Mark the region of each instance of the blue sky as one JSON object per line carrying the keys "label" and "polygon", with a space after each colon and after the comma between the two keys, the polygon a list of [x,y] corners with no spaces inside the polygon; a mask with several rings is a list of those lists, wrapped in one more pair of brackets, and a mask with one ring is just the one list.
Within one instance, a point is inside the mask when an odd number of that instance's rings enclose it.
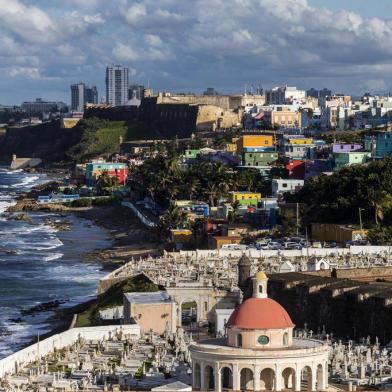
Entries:
{"label": "blue sky", "polygon": [[365,17],[377,17],[384,18],[388,16],[392,15],[392,0],[375,0],[371,1],[367,0],[309,0],[309,4],[313,6],[321,7],[325,7],[336,12],[344,9],[358,13]]}
{"label": "blue sky", "polygon": [[357,94],[365,92],[389,92],[392,87],[392,0],[278,0],[65,0],[0,0],[0,104],[17,104],[37,97],[70,101],[70,84],[81,81],[97,86],[101,97],[104,92],[105,66],[115,63],[129,66],[132,81],[143,84],[149,82],[152,88],[161,91],[202,91],[209,86],[223,92],[240,92],[245,84],[261,85],[266,88],[281,84],[295,85],[301,88],[331,88],[336,91]]}

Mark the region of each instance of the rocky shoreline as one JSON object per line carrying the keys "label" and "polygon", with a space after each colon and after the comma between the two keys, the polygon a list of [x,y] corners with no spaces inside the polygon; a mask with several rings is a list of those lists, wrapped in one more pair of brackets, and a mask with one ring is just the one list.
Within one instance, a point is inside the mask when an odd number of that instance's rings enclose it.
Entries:
{"label": "rocky shoreline", "polygon": [[[42,212],[49,214],[44,219],[45,223],[58,231],[72,230],[72,222],[66,217],[73,214],[107,230],[113,244],[109,248],[96,250],[84,255],[81,261],[90,262],[99,262],[104,270],[110,271],[134,258],[145,257],[149,255],[157,255],[161,253],[162,246],[156,239],[158,234],[142,225],[131,209],[119,205],[109,206],[72,208],[59,204],[40,204],[26,193],[18,198],[15,205],[9,207],[6,213],[6,219],[23,220],[34,225],[30,213]],[[48,321],[52,326],[51,331],[41,337],[41,339],[66,330],[70,327],[74,314],[85,311],[97,299],[93,299],[69,308],[60,308],[64,301],[59,300],[38,304],[30,309],[21,309],[21,317],[9,321],[16,322],[23,322],[23,317],[32,316],[49,311],[54,311],[53,315],[49,317]],[[7,252],[7,249],[0,249],[0,252]]]}

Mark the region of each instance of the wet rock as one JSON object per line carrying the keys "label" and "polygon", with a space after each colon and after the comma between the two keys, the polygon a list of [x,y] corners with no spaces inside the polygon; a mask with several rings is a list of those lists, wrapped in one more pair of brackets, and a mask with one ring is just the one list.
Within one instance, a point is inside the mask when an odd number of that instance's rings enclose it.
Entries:
{"label": "wet rock", "polygon": [[21,309],[21,314],[24,316],[29,315],[33,315],[37,313],[49,311],[59,307],[62,303],[63,304],[67,302],[64,300],[54,300],[52,301],[51,301],[39,304],[28,309],[22,310]]}

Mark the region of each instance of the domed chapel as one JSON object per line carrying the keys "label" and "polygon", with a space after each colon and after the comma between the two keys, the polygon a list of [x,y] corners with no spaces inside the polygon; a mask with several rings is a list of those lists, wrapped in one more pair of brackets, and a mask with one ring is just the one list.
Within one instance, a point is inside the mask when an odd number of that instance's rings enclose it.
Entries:
{"label": "domed chapel", "polygon": [[323,342],[313,339],[293,338],[293,330],[295,326],[286,310],[276,301],[268,297],[267,290],[268,277],[263,272],[259,272],[252,278],[253,292],[252,297],[245,300],[232,314],[227,323],[226,337],[203,340],[191,345],[190,349],[191,353],[193,373],[193,389],[203,391],[211,390],[218,391],[323,391],[328,389],[328,345]]}

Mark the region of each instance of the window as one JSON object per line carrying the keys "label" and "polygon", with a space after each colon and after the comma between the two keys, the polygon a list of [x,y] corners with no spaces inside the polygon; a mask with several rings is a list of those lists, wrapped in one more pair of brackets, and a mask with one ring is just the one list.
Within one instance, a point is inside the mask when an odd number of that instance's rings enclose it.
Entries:
{"label": "window", "polygon": [[237,345],[238,347],[242,347],[242,336],[243,335],[239,334],[237,336]]}
{"label": "window", "polygon": [[283,336],[283,345],[286,346],[288,345],[288,334],[286,331]]}
{"label": "window", "polygon": [[287,188],[287,183],[283,183],[282,186],[282,188]]}
{"label": "window", "polygon": [[263,286],[261,285],[259,285],[259,293],[263,293]]}
{"label": "window", "polygon": [[204,310],[207,311],[208,309],[208,303],[206,302],[204,302]]}
{"label": "window", "polygon": [[258,341],[259,344],[263,345],[267,345],[269,342],[269,337],[265,335],[260,335],[262,336],[259,336],[257,341]]}

